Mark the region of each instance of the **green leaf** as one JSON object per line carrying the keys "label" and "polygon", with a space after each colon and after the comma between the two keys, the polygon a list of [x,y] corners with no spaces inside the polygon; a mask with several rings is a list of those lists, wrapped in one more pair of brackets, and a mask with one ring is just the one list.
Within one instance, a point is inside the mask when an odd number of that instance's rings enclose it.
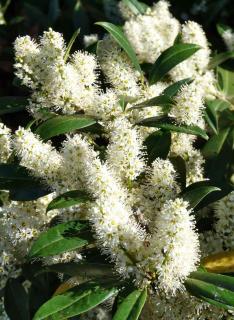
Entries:
{"label": "green leaf", "polygon": [[4,97],[0,97],[0,115],[4,115],[5,114],[18,112],[24,110],[28,104],[28,98],[26,97],[16,97],[6,96]]}
{"label": "green leaf", "polygon": [[187,59],[200,49],[201,47],[195,44],[189,44],[186,43],[182,44],[176,44],[172,46],[163,52],[156,61],[153,66],[150,75],[149,80],[150,84],[153,84],[162,79],[170,70],[183,61]]}
{"label": "green leaf", "polygon": [[184,79],[174,83],[166,88],[162,93],[162,94],[170,97],[171,98],[172,98],[179,92],[183,85],[189,84],[193,81],[192,80],[191,78],[187,78],[185,79]]}
{"label": "green leaf", "polygon": [[219,89],[223,92],[226,97],[232,100],[234,97],[234,72],[231,71],[220,67],[217,67],[218,81]]}
{"label": "green leaf", "polygon": [[28,297],[24,288],[20,282],[16,279],[12,279],[10,278],[7,282],[4,291],[4,306],[7,314],[11,320],[30,320],[29,305]]}
{"label": "green leaf", "polygon": [[150,117],[152,118],[147,118],[135,124],[142,126],[151,127],[155,127],[170,131],[185,133],[193,135],[199,136],[207,140],[209,138],[204,130],[197,126],[180,125],[174,124],[173,119],[168,117]]}
{"label": "green leaf", "polygon": [[146,147],[148,161],[148,165],[149,165],[157,158],[159,158],[166,159],[169,153],[171,144],[171,133],[169,132],[164,132],[160,130],[155,132],[154,132],[148,136],[144,142],[144,146]]}
{"label": "green leaf", "polygon": [[173,104],[173,100],[170,97],[163,94],[158,96],[157,96],[148,100],[142,102],[142,103],[135,105],[127,110],[130,110],[135,109],[139,109],[147,107],[158,106],[163,106],[167,107]]}
{"label": "green leaf", "polygon": [[96,24],[103,27],[106,31],[107,30],[114,39],[121,47],[126,53],[130,59],[135,68],[140,72],[141,72],[141,68],[136,55],[130,43],[124,34],[121,27],[115,25],[111,23],[105,22],[97,22]]}
{"label": "green leaf", "polygon": [[92,198],[84,191],[76,190],[72,190],[74,191],[69,191],[57,197],[50,202],[47,208],[47,212],[51,210],[65,208],[76,205],[82,203],[87,202],[92,200]]}
{"label": "green leaf", "polygon": [[71,317],[84,313],[105,301],[111,297],[118,292],[118,289],[109,285],[101,284],[91,281],[82,284],[69,290],[62,294],[53,297],[48,301],[42,305],[33,318],[33,320],[42,320],[46,319],[57,320],[64,320]]}
{"label": "green leaf", "polygon": [[80,29],[77,29],[73,34],[67,46],[67,47],[64,57],[64,61],[66,62],[70,54],[71,49],[76,39],[80,33]]}
{"label": "green leaf", "polygon": [[55,226],[44,232],[42,232],[38,238],[33,244],[28,255],[29,258],[41,257],[45,257],[59,254],[64,252],[69,251],[75,250],[84,246],[90,243],[92,239],[90,232],[90,227],[88,223],[84,221],[70,221],[65,223]]}
{"label": "green leaf", "polygon": [[181,189],[184,189],[186,186],[186,165],[185,161],[182,157],[178,156],[174,157],[170,157],[169,159],[170,161],[173,165],[177,173],[176,178],[177,183],[181,186]]}
{"label": "green leaf", "polygon": [[136,289],[127,296],[120,305],[117,310],[113,318],[113,320],[137,320],[139,317],[146,301],[147,297],[147,289],[142,290],[138,289]]}
{"label": "green leaf", "polygon": [[229,310],[234,308],[234,277],[206,272],[193,272],[185,282],[186,289],[193,295],[199,298],[217,306]]}
{"label": "green leaf", "polygon": [[220,191],[220,189],[216,187],[212,186],[201,186],[196,184],[198,183],[195,183],[191,185],[190,184],[189,189],[187,188],[184,190],[183,190],[182,194],[181,194],[184,200],[189,202],[191,208],[195,208],[206,196],[212,192],[219,191]]}
{"label": "green leaf", "polygon": [[230,27],[224,24],[219,23],[218,25],[217,23],[217,29],[218,33],[222,36],[223,33],[228,30],[231,29]]}
{"label": "green leaf", "polygon": [[123,2],[125,5],[129,7],[129,8],[133,13],[137,15],[138,14],[144,14],[148,7],[145,3],[140,2],[136,0],[123,0]]}
{"label": "green leaf", "polygon": [[20,201],[31,201],[50,193],[51,191],[38,181],[33,178],[33,177],[29,175],[28,170],[24,167],[17,164],[10,164],[0,163],[0,190],[10,190],[10,196],[11,200]]}
{"label": "green leaf", "polygon": [[53,137],[58,135],[67,133],[76,130],[85,128],[90,126],[96,123],[96,120],[93,119],[89,117],[78,115],[68,115],[60,116],[60,115],[49,119],[38,126],[35,132],[37,134],[44,140],[47,140]]}
{"label": "green leaf", "polygon": [[211,58],[209,65],[209,68],[212,69],[216,67],[229,59],[234,58],[234,51],[226,51],[228,52],[223,52],[218,54]]}
{"label": "green leaf", "polygon": [[225,142],[230,130],[230,128],[227,128],[220,130],[218,134],[213,136],[209,139],[205,145],[202,150],[203,155],[207,158],[213,157],[219,154]]}
{"label": "green leaf", "polygon": [[216,135],[217,134],[218,134],[219,127],[219,123],[218,123],[220,112],[230,108],[230,103],[226,101],[219,99],[214,99],[216,100],[212,100],[206,101],[206,103],[205,118],[207,122]]}

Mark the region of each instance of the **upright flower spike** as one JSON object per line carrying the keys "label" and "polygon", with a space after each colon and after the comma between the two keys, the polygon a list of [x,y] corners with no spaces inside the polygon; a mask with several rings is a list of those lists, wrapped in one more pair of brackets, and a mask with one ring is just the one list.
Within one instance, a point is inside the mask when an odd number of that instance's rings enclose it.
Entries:
{"label": "upright flower spike", "polygon": [[109,126],[110,138],[109,144],[107,150],[107,162],[109,166],[115,174],[115,175],[128,184],[135,180],[143,170],[145,166],[143,158],[143,142],[137,128],[132,127],[131,123],[127,119],[123,118],[118,118]]}
{"label": "upright flower spike", "polygon": [[156,286],[166,294],[170,296],[175,294],[177,290],[183,290],[183,283],[186,278],[191,272],[196,270],[200,257],[198,236],[195,231],[195,223],[190,211],[188,208],[188,203],[177,197],[175,200],[170,200],[166,201],[156,219],[156,229],[150,241],[149,251],[151,254],[145,262],[145,266],[156,272],[157,278]]}
{"label": "upright flower spike", "polygon": [[175,39],[178,34],[180,27],[179,22],[174,18],[172,16],[169,11],[169,4],[167,1],[161,0],[154,5],[146,11],[146,13],[142,15],[140,14],[131,18],[130,20],[126,21],[123,27],[125,33],[127,37],[135,51],[140,61],[141,62],[154,63],[161,53],[173,44]]}
{"label": "upright flower spike", "polygon": [[[118,180],[112,176],[111,172],[106,164],[102,164],[98,158],[96,153],[90,146],[86,140],[79,135],[75,135],[73,138],[69,138],[64,144],[63,153],[64,160],[69,153],[69,158],[70,166],[76,167],[80,178],[86,188],[96,200],[94,206],[90,209],[89,218],[93,225],[99,246],[104,253],[109,255],[116,264],[119,271],[126,277],[133,273],[138,278],[143,277],[139,273],[136,267],[136,261],[140,261],[142,257],[142,244],[145,237],[144,231],[138,226],[134,220],[133,214],[127,202],[127,191],[122,188]],[[71,150],[73,149],[73,162],[70,162]],[[69,174],[69,169],[66,174]]]}
{"label": "upright flower spike", "polygon": [[56,190],[62,189],[62,182],[60,174],[62,162],[62,158],[52,146],[48,143],[44,143],[35,135],[29,130],[26,130],[20,127],[15,134],[15,138],[13,142],[14,148],[16,152],[20,159],[20,164],[24,166],[30,170],[35,177],[42,178],[50,186]]}
{"label": "upright flower spike", "polygon": [[106,38],[101,41],[98,46],[98,51],[97,53],[101,68],[108,80],[114,87],[116,91],[119,95],[125,95],[131,97],[136,97],[140,95],[140,87],[138,86],[138,82],[140,78],[139,72],[133,69],[132,65],[130,60],[126,54],[110,36],[106,36]]}

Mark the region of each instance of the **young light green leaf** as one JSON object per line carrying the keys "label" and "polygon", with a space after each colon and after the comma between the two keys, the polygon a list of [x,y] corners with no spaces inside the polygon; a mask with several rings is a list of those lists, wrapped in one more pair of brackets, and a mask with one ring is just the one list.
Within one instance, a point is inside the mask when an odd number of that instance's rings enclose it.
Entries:
{"label": "young light green leaf", "polygon": [[147,297],[147,289],[142,290],[138,289],[136,289],[127,296],[120,305],[117,310],[113,318],[113,320],[137,320],[139,317],[146,301]]}
{"label": "young light green leaf", "polygon": [[73,317],[88,311],[111,297],[118,292],[118,288],[107,285],[101,284],[91,281],[82,284],[71,289],[62,294],[54,296],[40,307],[33,318],[33,320],[57,319],[61,320]]}
{"label": "young light green leaf", "polygon": [[73,34],[67,46],[67,47],[64,57],[64,61],[66,62],[70,54],[71,49],[76,39],[80,33],[80,29],[77,29]]}
{"label": "young light green leaf", "polygon": [[195,44],[189,44],[185,43],[183,44],[176,44],[172,46],[163,52],[159,57],[154,64],[150,73],[149,81],[151,85],[162,79],[170,70],[183,61],[187,59],[195,53],[200,49],[200,46],[199,46]]}
{"label": "young light green leaf", "polygon": [[131,11],[135,14],[137,15],[138,14],[144,14],[148,7],[145,3],[141,2],[140,2],[137,0],[123,0],[122,2],[127,6],[128,6]]}
{"label": "young light green leaf", "polygon": [[50,202],[47,208],[47,212],[51,210],[65,208],[76,205],[82,203],[87,202],[92,200],[92,198],[86,193],[88,192],[77,190],[72,190],[74,191],[69,191],[57,197]]}
{"label": "young light green leaf", "polygon": [[26,97],[16,97],[6,96],[4,97],[0,97],[0,115],[4,115],[5,114],[18,112],[24,110],[25,110],[26,107],[28,103],[28,98]]}
{"label": "young light green leaf", "polygon": [[226,51],[228,52],[223,52],[218,54],[211,58],[210,62],[208,67],[211,69],[214,69],[216,67],[229,59],[234,58],[234,51]]}
{"label": "young light green leaf", "polygon": [[163,129],[168,131],[172,131],[190,134],[193,135],[199,136],[207,140],[209,138],[204,130],[197,126],[180,125],[174,124],[173,119],[172,119],[168,117],[150,117],[152,118],[147,118],[135,124],[142,126],[151,127],[155,127]]}
{"label": "young light green leaf", "polygon": [[173,98],[179,91],[182,87],[184,85],[189,84],[193,81],[192,80],[191,78],[186,78],[174,83],[166,88],[162,93],[162,94],[171,97],[169,98]]}
{"label": "young light green leaf", "polygon": [[216,187],[212,186],[196,186],[196,184],[195,182],[194,187],[192,187],[193,185],[190,185],[188,189],[183,190],[182,194],[181,194],[184,200],[189,202],[191,208],[195,208],[206,196],[212,192],[219,191],[220,191],[220,189]]}
{"label": "young light green leaf", "polygon": [[111,23],[105,22],[97,22],[96,24],[103,27],[106,31],[107,30],[114,39],[121,47],[126,53],[130,59],[135,68],[140,72],[141,72],[141,68],[136,55],[130,43],[124,34],[121,28],[121,27],[115,25]]}
{"label": "young light green leaf", "polygon": [[213,157],[219,154],[223,146],[230,131],[230,128],[225,128],[221,130],[220,130],[218,134],[211,137],[206,143],[202,150],[203,155],[207,158]]}
{"label": "young light green leaf", "polygon": [[225,309],[230,311],[230,309],[234,310],[234,278],[229,276],[217,274],[206,272],[193,272],[185,282],[185,286],[188,291],[193,295],[212,304]]}
{"label": "young light green leaf", "polygon": [[171,133],[169,132],[164,132],[160,130],[154,132],[148,136],[144,142],[144,145],[146,148],[148,162],[149,166],[155,159],[159,157],[159,158],[166,159],[170,150],[171,142]]}
{"label": "young light green leaf", "polygon": [[85,128],[94,125],[96,122],[96,120],[92,118],[84,116],[78,115],[61,115],[50,118],[37,127],[35,133],[39,135],[43,140],[47,140],[53,137],[58,135],[67,133],[76,130]]}
{"label": "young light green leaf", "polygon": [[159,106],[163,106],[167,107],[173,104],[173,100],[168,96],[163,94],[158,96],[157,96],[148,100],[144,101],[141,103],[137,104],[127,110],[138,109],[144,108],[146,107]]}
{"label": "young light green leaf", "polygon": [[41,233],[37,240],[33,244],[28,254],[28,258],[43,257],[60,254],[67,251],[71,251],[82,247],[90,243],[92,239],[90,231],[90,227],[88,223],[84,221],[70,221],[53,227],[46,231]]}

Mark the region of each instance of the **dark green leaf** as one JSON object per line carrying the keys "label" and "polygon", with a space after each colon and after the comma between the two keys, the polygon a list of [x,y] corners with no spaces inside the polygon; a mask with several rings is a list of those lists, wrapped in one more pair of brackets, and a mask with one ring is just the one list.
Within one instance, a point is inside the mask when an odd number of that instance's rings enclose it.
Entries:
{"label": "dark green leaf", "polygon": [[96,24],[103,27],[103,28],[107,30],[114,39],[121,47],[126,53],[130,59],[135,68],[140,72],[141,72],[141,68],[136,55],[130,43],[124,34],[121,27],[115,25],[111,23],[105,22],[97,22]]}
{"label": "dark green leaf", "polygon": [[215,134],[217,134],[219,129],[219,123],[218,123],[220,112],[224,111],[225,109],[229,109],[231,104],[226,101],[220,99],[216,99],[214,100],[206,101],[205,119]]}
{"label": "dark green leaf", "polygon": [[181,187],[181,189],[184,189],[186,186],[186,165],[185,161],[182,157],[178,156],[174,157],[170,157],[169,159],[173,165],[177,173],[176,180]]}
{"label": "dark green leaf", "polygon": [[209,64],[209,68],[212,69],[216,67],[221,64],[227,60],[231,58],[234,58],[234,51],[226,51],[228,52],[223,52],[218,54],[211,58],[211,60]]}
{"label": "dark green leaf", "polygon": [[189,44],[186,43],[182,44],[176,44],[172,46],[163,52],[156,61],[153,66],[151,71],[149,80],[150,84],[153,84],[162,79],[170,70],[183,61],[187,59],[200,49],[200,46],[193,44]]}
{"label": "dark green leaf", "polygon": [[147,107],[158,106],[163,106],[167,107],[173,104],[173,100],[168,96],[164,95],[160,95],[150,99],[142,102],[142,103],[135,105],[127,110],[138,109]]}
{"label": "dark green leaf", "polygon": [[7,282],[4,292],[4,303],[5,309],[7,314],[11,320],[30,320],[29,308],[29,304],[28,297],[25,290],[19,280],[10,278]]}
{"label": "dark green leaf", "polygon": [[88,117],[76,115],[66,115],[62,116],[56,116],[47,120],[37,127],[35,133],[39,135],[43,140],[47,140],[53,137],[58,135],[67,133],[76,130],[88,127],[96,123],[96,120],[93,119]]}
{"label": "dark green leaf", "polygon": [[218,134],[211,137],[207,142],[203,148],[202,152],[203,154],[206,158],[213,157],[219,154],[223,146],[228,135],[230,130],[229,128],[225,128],[225,129],[220,130]]}
{"label": "dark green leaf", "polygon": [[162,94],[170,97],[171,98],[172,98],[179,92],[183,85],[189,84],[193,81],[192,80],[191,78],[187,78],[182,80],[181,80],[177,82],[176,82],[169,86],[165,89],[164,90]]}
{"label": "dark green leaf", "polygon": [[147,118],[135,124],[142,126],[151,127],[155,127],[170,131],[185,133],[193,135],[200,136],[205,139],[207,140],[209,138],[204,130],[197,126],[180,125],[174,124],[173,119],[168,117],[150,117],[152,118]]}
{"label": "dark green leaf", "polygon": [[216,187],[212,186],[197,186],[196,182],[194,185],[194,188],[193,185],[191,185],[189,186],[189,190],[185,189],[182,193],[182,196],[184,200],[189,202],[191,208],[195,208],[206,196],[212,192],[216,191],[220,191],[220,189]]}
{"label": "dark green leaf", "polygon": [[123,0],[123,2],[125,5],[129,7],[129,8],[133,13],[137,15],[138,14],[144,14],[148,7],[145,3],[140,2],[136,0]]}
{"label": "dark green leaf", "polygon": [[92,241],[89,224],[83,221],[68,221],[70,222],[63,223],[51,228],[47,231],[41,233],[39,237],[33,244],[28,255],[29,258],[40,257],[45,257],[62,253],[67,251],[71,251],[82,247],[86,245]]}
{"label": "dark green leaf", "polygon": [[137,320],[139,317],[146,301],[147,297],[147,289],[142,290],[138,289],[136,289],[127,296],[120,305],[117,310],[113,318],[113,320]]}
{"label": "dark green leaf", "polygon": [[155,132],[154,132],[148,136],[144,142],[144,146],[146,146],[148,162],[149,166],[156,158],[160,157],[158,158],[166,159],[170,150],[171,142],[171,133],[169,132],[164,132],[160,130]]}
{"label": "dark green leaf", "polygon": [[4,97],[0,97],[0,115],[11,113],[13,113],[24,110],[28,104],[28,98],[26,97],[15,97],[8,96]]}
{"label": "dark green leaf", "polygon": [[84,191],[76,190],[72,190],[74,191],[69,191],[57,197],[50,202],[47,208],[47,212],[51,210],[63,208],[67,208],[81,203],[87,202],[92,200],[90,196]]}
{"label": "dark green leaf", "polygon": [[39,308],[32,320],[41,320],[45,319],[58,320],[66,319],[83,313],[93,308],[101,303],[105,301],[117,293],[118,289],[109,285],[100,284],[95,282],[91,282],[84,283],[79,286],[75,287],[60,295],[54,296],[48,301]]}
{"label": "dark green leaf", "polygon": [[185,286],[189,292],[197,297],[209,302],[210,303],[222,308],[229,309],[234,309],[234,277],[206,272],[193,272],[185,282]]}
{"label": "dark green leaf", "polygon": [[73,34],[67,46],[67,47],[64,57],[64,61],[66,62],[70,54],[71,49],[74,43],[80,32],[80,29],[77,29]]}
{"label": "dark green leaf", "polygon": [[28,171],[26,168],[16,164],[5,164],[3,162],[0,166],[0,190],[10,190],[10,199],[17,201],[31,201],[50,193],[51,191],[38,181],[29,175]]}

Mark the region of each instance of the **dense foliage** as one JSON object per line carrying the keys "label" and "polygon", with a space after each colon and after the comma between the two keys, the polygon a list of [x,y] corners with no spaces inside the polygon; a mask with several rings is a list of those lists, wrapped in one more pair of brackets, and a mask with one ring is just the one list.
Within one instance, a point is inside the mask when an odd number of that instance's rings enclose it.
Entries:
{"label": "dense foliage", "polygon": [[[224,51],[218,53],[208,40],[201,25],[193,21],[181,22],[173,16],[168,3],[162,0],[152,5],[135,0],[105,1],[103,14],[101,1],[95,1],[92,5],[66,1],[61,5],[59,1],[51,1],[38,9],[30,2],[21,1],[17,4],[40,18],[34,35],[39,32],[41,36],[19,35],[14,41],[14,95],[0,96],[0,191],[0,245],[2,250],[0,273],[1,296],[0,319],[24,320],[61,319],[108,319],[121,320],[152,319],[225,320],[234,318],[234,253],[233,249],[234,179],[233,165],[234,151],[234,73],[233,69],[234,45],[234,31],[228,25],[218,24],[217,31]],[[7,29],[11,23],[23,24],[21,18],[14,22],[3,15],[2,22]],[[99,14],[101,22],[96,22],[93,29],[89,17],[94,22]],[[67,34],[75,28],[74,35],[66,42]]]}

